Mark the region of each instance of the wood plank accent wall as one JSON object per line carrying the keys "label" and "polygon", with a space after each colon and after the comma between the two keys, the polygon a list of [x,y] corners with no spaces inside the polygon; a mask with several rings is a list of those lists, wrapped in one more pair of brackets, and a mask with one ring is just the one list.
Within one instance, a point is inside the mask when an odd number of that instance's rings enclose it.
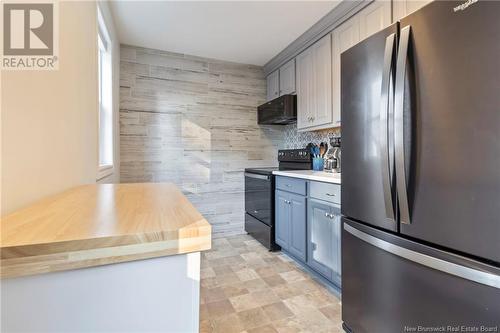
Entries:
{"label": "wood plank accent wall", "polygon": [[256,107],[266,101],[266,83],[262,67],[234,63],[130,46],[122,45],[120,67],[120,144],[121,182],[172,182],[176,184],[213,227],[213,237],[244,233],[244,167],[277,166],[277,150],[283,148],[284,128],[279,126],[257,126]]}

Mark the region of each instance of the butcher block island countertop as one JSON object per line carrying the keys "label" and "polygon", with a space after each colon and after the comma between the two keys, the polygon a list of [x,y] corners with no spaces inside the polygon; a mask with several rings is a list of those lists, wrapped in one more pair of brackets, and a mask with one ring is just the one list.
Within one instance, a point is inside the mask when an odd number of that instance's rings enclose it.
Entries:
{"label": "butcher block island countertop", "polygon": [[179,190],[174,184],[139,183],[137,184],[94,184],[80,186],[38,202],[1,219],[1,277],[6,278],[80,268],[208,250],[211,246],[211,226]]}

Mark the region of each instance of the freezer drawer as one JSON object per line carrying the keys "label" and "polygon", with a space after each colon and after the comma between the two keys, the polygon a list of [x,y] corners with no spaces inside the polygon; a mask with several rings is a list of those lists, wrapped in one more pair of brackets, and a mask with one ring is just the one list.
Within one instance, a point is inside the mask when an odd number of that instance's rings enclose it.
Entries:
{"label": "freezer drawer", "polygon": [[342,318],[345,326],[354,333],[371,332],[407,332],[420,327],[444,327],[446,332],[447,326],[488,327],[500,327],[500,269],[486,265],[406,240],[388,233],[342,218],[343,223],[342,234]]}

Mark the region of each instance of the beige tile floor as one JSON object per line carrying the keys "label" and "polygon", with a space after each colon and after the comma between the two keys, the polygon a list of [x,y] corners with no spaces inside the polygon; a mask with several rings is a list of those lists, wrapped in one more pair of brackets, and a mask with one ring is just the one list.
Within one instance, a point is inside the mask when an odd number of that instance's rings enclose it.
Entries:
{"label": "beige tile floor", "polygon": [[343,332],[341,325],[341,307],[339,299],[322,285],[314,280],[290,259],[279,252],[270,252],[248,235],[213,239],[212,250],[202,253],[201,274],[200,332],[246,332],[250,333],[259,332],[265,333],[270,332],[309,332],[313,333],[334,332]]}

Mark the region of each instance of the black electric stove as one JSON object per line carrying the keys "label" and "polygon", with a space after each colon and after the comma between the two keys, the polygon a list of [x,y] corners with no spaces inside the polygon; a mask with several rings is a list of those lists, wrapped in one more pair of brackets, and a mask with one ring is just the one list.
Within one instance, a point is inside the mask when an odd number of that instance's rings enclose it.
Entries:
{"label": "black electric stove", "polygon": [[290,150],[279,150],[278,155],[279,167],[245,168],[245,229],[247,233],[255,238],[270,250],[278,250],[279,246],[275,244],[274,237],[275,222],[274,217],[274,202],[275,182],[272,172],[279,170],[305,170],[312,169],[312,157],[308,150],[304,149],[294,149]]}

